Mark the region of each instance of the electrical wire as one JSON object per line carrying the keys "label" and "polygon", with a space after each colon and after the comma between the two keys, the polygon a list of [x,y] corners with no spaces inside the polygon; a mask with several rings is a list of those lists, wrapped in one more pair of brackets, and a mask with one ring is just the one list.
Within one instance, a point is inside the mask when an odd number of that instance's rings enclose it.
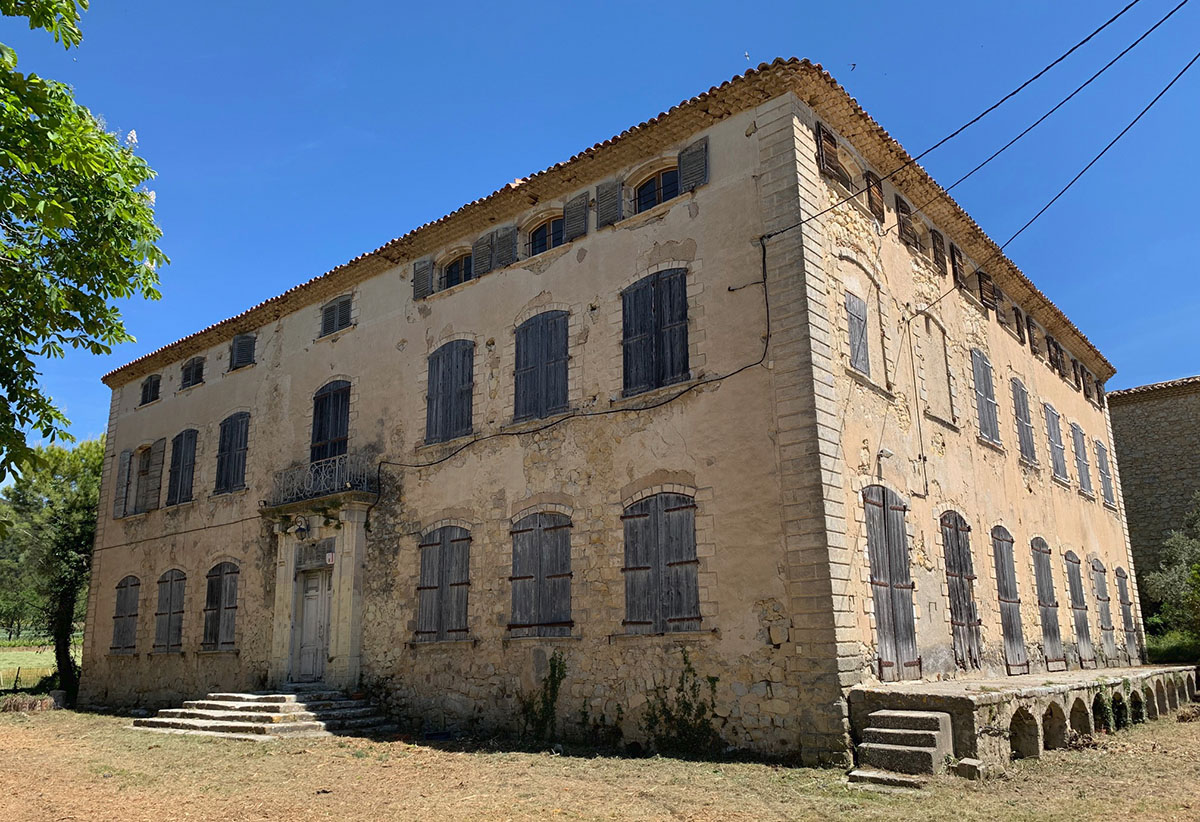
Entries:
{"label": "electrical wire", "polygon": [[[981,120],[1044,75],[1101,32],[1142,0],[1133,0],[1113,16],[1053,61],[975,117],[897,168],[880,178],[881,183],[916,163],[921,159]],[[847,197],[793,224],[766,234],[768,239],[799,227],[812,220],[856,198],[866,190],[865,186]]]}

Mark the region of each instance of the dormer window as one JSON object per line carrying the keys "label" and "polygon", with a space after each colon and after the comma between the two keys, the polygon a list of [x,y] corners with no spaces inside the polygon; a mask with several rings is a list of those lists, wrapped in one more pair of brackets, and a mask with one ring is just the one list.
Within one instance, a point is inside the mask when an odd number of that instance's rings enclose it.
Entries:
{"label": "dormer window", "polygon": [[194,357],[186,362],[182,367],[181,380],[181,389],[188,388],[204,383],[204,367],[205,361],[203,357]]}
{"label": "dormer window", "polygon": [[679,182],[678,167],[672,167],[656,173],[635,188],[635,207],[637,213],[641,213],[678,196],[679,192]]}
{"label": "dormer window", "polygon": [[140,405],[146,405],[159,399],[161,379],[160,375],[151,375],[146,378],[141,385],[141,392]]}
{"label": "dormer window", "polygon": [[529,241],[529,253],[531,257],[563,244],[564,240],[564,218],[560,216],[548,219],[531,231]]}
{"label": "dormer window", "polygon": [[443,289],[451,287],[473,279],[473,264],[472,255],[468,253],[457,258],[443,267]]}
{"label": "dormer window", "polygon": [[351,324],[352,295],[348,294],[337,298],[322,307],[321,337],[327,336],[343,329],[348,328]]}

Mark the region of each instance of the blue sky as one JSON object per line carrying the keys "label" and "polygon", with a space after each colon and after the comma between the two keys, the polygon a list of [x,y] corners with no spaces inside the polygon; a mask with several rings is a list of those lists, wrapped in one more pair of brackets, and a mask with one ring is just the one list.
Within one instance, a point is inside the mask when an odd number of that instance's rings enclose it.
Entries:
{"label": "blue sky", "polygon": [[[83,20],[84,44],[69,52],[14,20],[0,17],[0,40],[18,49],[21,69],[73,84],[79,98],[114,130],[138,132],[140,152],[156,170],[157,215],[172,264],[162,272],[162,301],[122,304],[135,341],[99,358],[78,351],[45,365],[43,384],[71,418],[76,436],[93,437],[105,430],[109,392],[98,380],[104,372],[261,301],[505,184],[560,160],[777,55],[807,57],[824,65],[894,137],[915,155],[984,109],[1120,9],[1128,0],[988,3],[934,2],[750,3],[458,3],[172,2],[95,0]],[[1196,340],[1200,299],[1194,254],[1200,71],[1197,66],[1061,201],[1008,249],[1010,256],[1089,336],[1119,369],[1109,389],[1200,373]],[[1120,130],[1192,56],[1200,36],[1200,5],[1186,7],[1092,86],[998,160],[953,193],[995,240],[1003,242]],[[1172,8],[1178,0],[1143,0],[1113,26],[997,112],[922,161],[935,178],[946,185],[1003,144]]]}

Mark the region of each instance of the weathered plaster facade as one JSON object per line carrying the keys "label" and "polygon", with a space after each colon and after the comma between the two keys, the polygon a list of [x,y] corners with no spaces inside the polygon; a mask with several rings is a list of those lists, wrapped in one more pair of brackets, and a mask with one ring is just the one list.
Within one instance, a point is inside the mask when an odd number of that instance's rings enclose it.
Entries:
{"label": "weathered plaster facade", "polygon": [[[430,731],[519,727],[518,696],[535,690],[554,651],[564,654],[568,672],[557,708],[568,728],[580,715],[621,725],[632,739],[654,685],[677,676],[684,646],[700,676],[715,676],[720,733],[730,745],[821,762],[849,759],[848,688],[880,674],[862,495],[867,485],[883,485],[903,498],[920,666],[906,676],[955,677],[939,516],[955,509],[971,524],[985,671],[1005,670],[989,529],[1003,523],[1013,536],[1025,642],[1033,670],[1044,667],[1029,540],[1042,535],[1052,547],[1064,644],[1073,642],[1063,557],[1068,550],[1108,568],[1118,635],[1121,615],[1110,573],[1129,564],[1118,480],[1109,506],[1097,493],[1082,494],[1073,470],[1064,482],[1050,477],[1044,421],[1034,413],[1038,464],[1018,461],[1009,377],[1020,376],[1036,409],[1047,401],[1094,440],[1109,442],[1106,410],[1047,367],[1045,344],[1034,354],[965,288],[897,238],[894,194],[929,205],[923,212],[968,259],[985,259],[997,283],[1101,381],[1113,373],[1106,361],[916,165],[884,182],[884,224],[818,167],[817,123],[835,133],[857,189],[866,169],[885,175],[907,157],[826,74],[806,63],[778,60],[547,171],[504,189],[239,316],[130,364],[107,377],[113,397],[84,654],[84,700],[119,704],[164,704],[209,690],[277,686],[296,676],[298,616],[307,568],[321,570],[330,608],[325,682],[368,689],[404,720]],[[586,236],[421,299],[413,299],[414,262],[448,262],[497,225],[516,224],[524,234],[565,202],[617,178],[630,190],[701,138],[707,139],[708,180],[694,190],[601,228],[591,205]],[[700,630],[650,636],[627,633],[622,514],[630,504],[662,491],[694,499]],[[634,396],[622,397],[622,290],[651,273],[686,269],[688,380]],[[566,637],[515,637],[509,632],[514,522],[538,510],[570,517],[571,631]],[[314,392],[335,378],[350,382],[349,450],[378,467],[378,494],[353,491],[281,506],[271,498],[275,472],[308,463]],[[514,330],[542,310],[568,311],[568,411],[553,419],[514,423]],[[415,642],[421,539],[444,525],[470,534],[467,635],[457,642]],[[120,456],[187,428],[198,430],[194,501],[114,519]],[[447,341],[474,341],[471,436],[425,444],[427,357]],[[205,573],[226,558],[240,565],[235,651],[201,652]],[[245,491],[213,494],[219,422],[236,411],[249,411]],[[171,567],[188,575],[180,649],[155,653],[155,580]],[[970,349],[985,350],[994,369],[1001,433],[999,446],[979,439]],[[109,652],[116,584],[130,573],[142,580],[134,653]],[[850,368],[845,291],[867,300],[872,377]],[[321,305],[343,293],[353,296],[352,326],[319,338]],[[226,372],[231,337],[257,332],[256,364]],[[197,353],[208,358],[207,382],[179,391],[179,365]],[[139,407],[141,379],[162,374],[162,399]],[[1089,621],[1100,645],[1094,589],[1088,576]]]}
{"label": "weathered plaster facade", "polygon": [[1121,464],[1134,566],[1142,573],[1157,570],[1161,545],[1172,531],[1182,527],[1183,519],[1200,487],[1200,376],[1114,391],[1109,396],[1114,440]]}

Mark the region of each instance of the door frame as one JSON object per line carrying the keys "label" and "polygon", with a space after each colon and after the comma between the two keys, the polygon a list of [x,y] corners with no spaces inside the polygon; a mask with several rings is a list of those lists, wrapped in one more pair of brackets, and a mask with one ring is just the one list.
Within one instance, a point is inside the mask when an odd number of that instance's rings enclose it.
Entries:
{"label": "door frame", "polygon": [[[324,680],[329,659],[330,643],[330,630],[332,603],[332,568],[316,568],[297,571],[295,579],[295,602],[293,610],[292,647],[288,677],[288,682],[319,682]],[[320,675],[312,679],[301,679],[299,675],[303,641],[303,627],[305,611],[305,600],[304,585],[306,578],[315,576],[321,581],[321,590],[318,599],[323,608],[325,656],[320,665],[321,671]]]}

